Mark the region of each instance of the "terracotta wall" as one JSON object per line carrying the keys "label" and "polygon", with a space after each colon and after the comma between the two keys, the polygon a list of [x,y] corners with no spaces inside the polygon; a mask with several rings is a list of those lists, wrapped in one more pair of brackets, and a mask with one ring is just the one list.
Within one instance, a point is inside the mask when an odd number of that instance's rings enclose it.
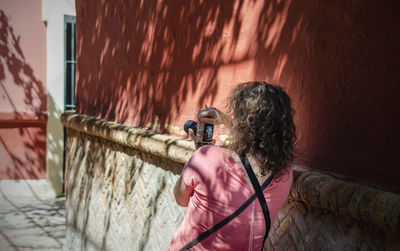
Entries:
{"label": "terracotta wall", "polygon": [[193,119],[197,110],[207,104],[223,109],[229,92],[240,82],[252,80],[264,80],[283,86],[293,99],[299,136],[297,164],[307,168],[330,173],[344,179],[379,187],[393,191],[400,191],[397,159],[399,136],[396,132],[398,127],[400,107],[396,98],[400,92],[397,81],[400,77],[398,50],[400,27],[394,1],[304,1],[208,1],[132,1],[113,0],[109,1],[77,1],[77,107],[80,112],[136,126],[147,127],[149,122],[153,122],[153,128],[162,130],[173,126],[181,128],[186,119]]}
{"label": "terracotta wall", "polygon": [[46,49],[46,30],[41,15],[41,0],[32,1],[14,0],[2,0],[0,7],[0,161],[0,179],[36,179],[45,178],[46,124],[46,92],[45,81]]}

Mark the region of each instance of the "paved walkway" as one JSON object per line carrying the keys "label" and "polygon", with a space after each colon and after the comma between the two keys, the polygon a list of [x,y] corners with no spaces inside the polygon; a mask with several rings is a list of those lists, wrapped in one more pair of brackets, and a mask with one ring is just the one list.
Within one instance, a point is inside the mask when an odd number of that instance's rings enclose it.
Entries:
{"label": "paved walkway", "polygon": [[42,200],[31,197],[7,197],[4,195],[0,195],[0,250],[61,250],[65,240],[65,197],[49,200]]}

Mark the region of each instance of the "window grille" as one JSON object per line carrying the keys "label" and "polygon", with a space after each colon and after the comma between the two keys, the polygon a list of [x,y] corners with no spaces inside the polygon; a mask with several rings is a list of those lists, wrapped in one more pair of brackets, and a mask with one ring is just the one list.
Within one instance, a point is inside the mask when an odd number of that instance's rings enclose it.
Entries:
{"label": "window grille", "polygon": [[75,69],[76,64],[75,51],[75,16],[64,16],[64,45],[65,50],[64,57],[64,71],[65,93],[65,110],[74,110],[75,108],[74,96],[75,88]]}

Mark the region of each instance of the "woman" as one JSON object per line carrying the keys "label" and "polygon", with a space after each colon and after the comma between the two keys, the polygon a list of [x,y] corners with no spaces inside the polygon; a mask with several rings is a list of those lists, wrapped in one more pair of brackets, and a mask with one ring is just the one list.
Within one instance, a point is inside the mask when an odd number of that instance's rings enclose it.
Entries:
{"label": "woman", "polygon": [[[293,176],[292,171],[289,165],[293,158],[293,150],[296,137],[292,110],[289,97],[281,87],[262,82],[250,82],[239,85],[233,92],[229,100],[229,111],[232,117],[214,108],[201,109],[198,114],[198,121],[216,125],[222,124],[231,129],[234,142],[226,149],[211,145],[200,147],[193,155],[184,168],[175,186],[174,193],[177,203],[182,206],[188,207],[184,220],[171,242],[169,250],[179,250],[198,236],[229,216],[254,194],[253,186],[239,156],[246,156],[260,184],[273,174],[273,179],[269,186],[263,190],[262,194],[266,200],[272,226],[278,211],[286,200],[292,184]],[[262,250],[264,237],[268,229],[260,203],[256,198],[247,208],[230,222],[194,246],[191,250]]]}

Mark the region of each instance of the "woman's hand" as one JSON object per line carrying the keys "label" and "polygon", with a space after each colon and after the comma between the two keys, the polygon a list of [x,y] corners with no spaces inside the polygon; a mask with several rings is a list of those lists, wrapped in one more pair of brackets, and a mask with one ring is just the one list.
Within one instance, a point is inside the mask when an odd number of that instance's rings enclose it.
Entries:
{"label": "woman's hand", "polygon": [[[203,145],[204,144],[199,143],[200,141],[197,136],[190,127],[188,131],[189,136],[193,139],[196,150],[197,149]],[[213,145],[217,142],[213,139],[212,138],[211,144]]]}
{"label": "woman's hand", "polygon": [[233,128],[232,127],[232,118],[227,114],[221,111],[214,107],[210,107],[203,109],[199,110],[197,117],[198,122],[210,124],[214,125],[218,125],[222,124],[229,129]]}
{"label": "woman's hand", "polygon": [[194,143],[196,149],[198,149],[200,145],[199,146],[198,141],[199,143],[198,138],[191,128],[189,128],[188,131],[189,136],[193,139]]}

